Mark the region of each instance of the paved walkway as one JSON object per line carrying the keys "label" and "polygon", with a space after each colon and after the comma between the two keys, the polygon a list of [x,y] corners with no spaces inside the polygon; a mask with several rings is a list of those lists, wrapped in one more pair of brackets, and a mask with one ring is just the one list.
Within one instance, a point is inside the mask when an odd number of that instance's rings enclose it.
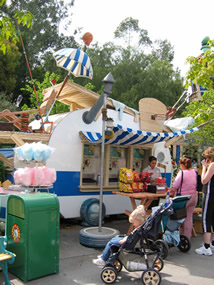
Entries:
{"label": "paved walkway", "polygon": [[[82,227],[78,224],[73,223],[61,228],[60,233],[60,270],[59,274],[54,274],[34,280],[30,281],[24,284],[31,285],[94,285],[103,284],[100,278],[101,269],[93,264],[92,263],[92,259],[96,257],[102,250],[82,246],[79,242],[79,232]],[[214,279],[214,256],[199,256],[194,253],[194,249],[201,245],[203,238],[201,234],[196,237],[192,238],[190,251],[187,253],[183,253],[178,250],[178,248],[171,248],[168,256],[164,263],[164,267],[161,272],[162,280],[161,285],[213,285]],[[115,284],[122,284],[120,285],[131,284],[135,285],[142,284],[140,272],[131,273],[123,269],[119,275],[117,282]],[[108,220],[103,226],[108,227],[119,229],[121,233],[126,233],[129,225],[126,219],[119,219],[112,221]],[[24,283],[11,274],[9,274],[10,281],[14,285],[23,285]],[[3,282],[2,273],[0,273],[0,284],[4,284]]]}

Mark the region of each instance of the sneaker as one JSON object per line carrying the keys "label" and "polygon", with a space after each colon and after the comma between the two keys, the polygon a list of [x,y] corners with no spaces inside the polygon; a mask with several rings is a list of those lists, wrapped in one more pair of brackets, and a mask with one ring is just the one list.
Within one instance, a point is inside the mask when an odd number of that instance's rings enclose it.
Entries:
{"label": "sneaker", "polygon": [[214,247],[211,243],[210,246],[210,247],[213,252],[214,252]]}
{"label": "sneaker", "polygon": [[101,254],[97,256],[98,259],[101,258],[102,254]]}
{"label": "sneaker", "polygon": [[100,266],[104,266],[106,262],[101,258],[97,258],[99,259],[93,259],[93,264]]}
{"label": "sneaker", "polygon": [[203,244],[203,246],[195,250],[195,254],[196,253],[200,255],[204,255],[211,256],[212,255],[212,251],[210,247],[206,249],[204,246]]}

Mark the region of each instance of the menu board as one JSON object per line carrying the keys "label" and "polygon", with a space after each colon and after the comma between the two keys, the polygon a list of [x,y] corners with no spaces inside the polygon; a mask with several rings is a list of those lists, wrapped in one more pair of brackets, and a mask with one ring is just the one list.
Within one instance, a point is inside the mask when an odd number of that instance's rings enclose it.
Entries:
{"label": "menu board", "polygon": [[84,144],[84,156],[90,156],[90,157],[94,156],[95,152],[95,150],[94,146],[90,145]]}
{"label": "menu board", "polygon": [[122,156],[122,149],[118,147],[111,147],[110,150],[110,157],[113,158],[121,158]]}
{"label": "menu board", "polygon": [[144,157],[144,150],[140,149],[136,149],[135,147],[133,154],[135,159],[143,159]]}

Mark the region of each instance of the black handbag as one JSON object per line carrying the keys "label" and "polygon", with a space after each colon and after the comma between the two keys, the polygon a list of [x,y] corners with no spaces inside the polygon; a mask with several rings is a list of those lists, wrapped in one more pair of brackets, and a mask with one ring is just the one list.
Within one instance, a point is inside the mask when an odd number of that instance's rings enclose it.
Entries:
{"label": "black handbag", "polygon": [[[186,208],[182,208],[180,209],[176,209],[174,210],[172,215],[170,215],[170,219],[173,220],[178,220],[186,218]],[[183,180],[183,171],[181,171],[181,183],[179,189],[177,191],[176,196],[181,196],[181,191]]]}
{"label": "black handbag", "polygon": [[186,218],[186,208],[182,208],[180,209],[176,209],[174,210],[172,215],[170,215],[170,219],[173,220],[178,220]]}

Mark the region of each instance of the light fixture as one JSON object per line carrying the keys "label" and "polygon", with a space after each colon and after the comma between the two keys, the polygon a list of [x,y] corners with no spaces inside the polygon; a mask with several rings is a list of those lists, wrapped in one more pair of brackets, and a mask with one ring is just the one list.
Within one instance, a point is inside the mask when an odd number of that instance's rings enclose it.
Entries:
{"label": "light fixture", "polygon": [[110,139],[114,137],[113,124],[114,120],[111,118],[107,118],[106,121],[105,137],[106,139]]}

